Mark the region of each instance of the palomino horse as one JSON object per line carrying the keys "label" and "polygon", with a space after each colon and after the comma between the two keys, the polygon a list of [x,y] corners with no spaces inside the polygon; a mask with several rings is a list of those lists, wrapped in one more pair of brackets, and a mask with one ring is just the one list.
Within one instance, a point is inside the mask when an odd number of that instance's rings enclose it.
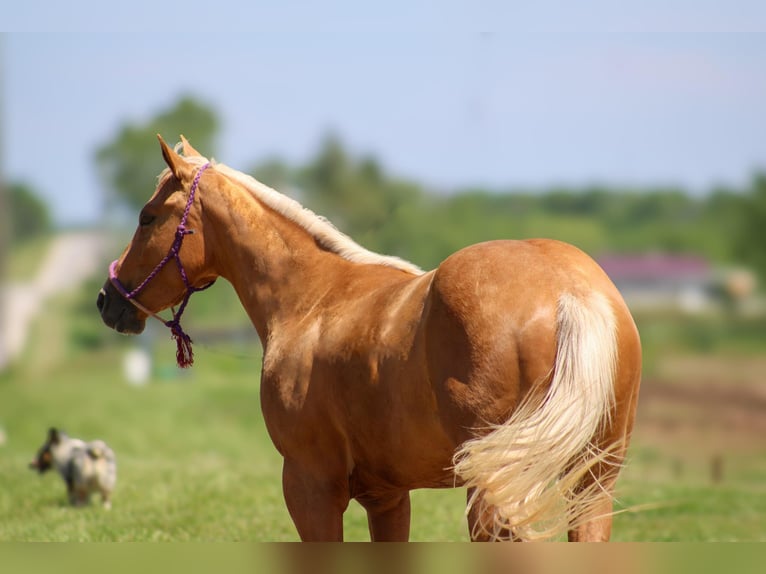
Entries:
{"label": "palomino horse", "polygon": [[181,302],[181,308],[167,324],[179,340],[179,362],[190,362],[190,345],[178,322],[189,295],[221,276],[232,283],[260,338],[264,352],[260,391],[263,414],[272,441],[284,459],[282,480],[286,505],[302,540],[343,540],[343,513],[353,498],[366,509],[372,540],[408,540],[410,521],[410,489],[467,486],[469,531],[473,540],[551,538],[568,531],[569,540],[609,540],[612,523],[612,495],[634,421],[640,379],[641,349],[636,326],[618,291],[594,261],[573,246],[552,240],[493,241],[470,246],[448,257],[436,270],[424,272],[404,260],[369,252],[298,203],[242,173],[203,158],[183,139],[182,156],[159,139],[167,168],[141,214],[133,240],[114,264],[97,301],[104,323],[122,333],[141,333],[147,317]]}

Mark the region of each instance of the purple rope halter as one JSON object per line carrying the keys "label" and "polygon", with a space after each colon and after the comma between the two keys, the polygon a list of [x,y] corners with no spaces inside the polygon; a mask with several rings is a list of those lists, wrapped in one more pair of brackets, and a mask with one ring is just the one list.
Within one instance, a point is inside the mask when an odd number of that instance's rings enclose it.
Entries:
{"label": "purple rope halter", "polygon": [[[175,238],[167,254],[138,286],[131,291],[127,290],[116,276],[116,268],[118,260],[113,261],[109,268],[109,278],[111,283],[123,297],[144,313],[157,319],[171,330],[172,338],[176,340],[177,346],[176,360],[179,367],[184,368],[191,366],[193,361],[192,339],[183,330],[180,324],[180,320],[192,294],[209,288],[215,281],[201,287],[194,287],[190,282],[180,258],[180,250],[185,236],[194,233],[194,229],[187,229],[186,223],[203,172],[209,167],[211,163],[205,163],[199,170],[195,176],[191,186],[187,203],[180,222],[176,230]],[[156,313],[151,311],[139,302],[135,298],[172,258],[174,259],[186,289],[183,299],[177,311],[173,310],[172,319],[166,321]]]}

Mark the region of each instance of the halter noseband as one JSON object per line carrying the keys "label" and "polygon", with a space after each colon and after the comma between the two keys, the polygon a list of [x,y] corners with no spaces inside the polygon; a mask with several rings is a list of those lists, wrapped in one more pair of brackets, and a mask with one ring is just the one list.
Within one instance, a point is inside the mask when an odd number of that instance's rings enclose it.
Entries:
{"label": "halter noseband", "polygon": [[[199,170],[195,176],[191,186],[187,203],[180,222],[176,230],[175,238],[168,252],[165,256],[141,283],[133,291],[128,291],[118,279],[116,273],[117,260],[113,261],[109,268],[109,279],[111,283],[120,294],[137,308],[149,316],[156,318],[171,330],[172,338],[176,340],[177,346],[176,358],[179,367],[184,368],[191,366],[193,362],[192,340],[183,330],[180,324],[180,320],[190,298],[193,293],[204,290],[213,285],[213,281],[199,288],[191,285],[180,258],[180,250],[185,236],[194,233],[194,229],[187,229],[186,224],[202,174],[211,164],[206,162]],[[183,299],[177,311],[173,310],[172,320],[165,320],[156,313],[151,311],[139,302],[135,298],[171,259],[175,259],[180,275],[186,288]]]}

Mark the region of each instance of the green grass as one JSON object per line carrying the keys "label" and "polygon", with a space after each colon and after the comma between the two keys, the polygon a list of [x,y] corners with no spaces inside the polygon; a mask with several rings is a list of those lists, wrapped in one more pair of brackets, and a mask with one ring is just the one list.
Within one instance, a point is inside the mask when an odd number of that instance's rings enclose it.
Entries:
{"label": "green grass", "polygon": [[[121,373],[124,351],[139,341],[119,336],[102,326],[93,306],[96,282],[81,293],[65,294],[52,303],[33,331],[33,340],[19,365],[0,377],[0,424],[7,434],[7,443],[0,447],[0,541],[294,541],[298,538],[281,497],[281,460],[266,433],[258,397],[259,347],[255,340],[217,341],[195,345],[196,363],[187,373],[174,367],[174,349],[164,330],[156,330],[156,377],[144,388],[125,384]],[[725,482],[714,486],[706,476],[704,457],[693,458],[682,476],[672,473],[673,459],[664,446],[638,438],[620,482],[618,509],[629,509],[615,517],[613,539],[620,541],[766,541],[766,453],[763,448],[732,459]],[[95,506],[78,510],[67,506],[63,481],[55,474],[38,475],[26,467],[51,425],[60,426],[77,437],[105,439],[117,453],[120,474],[111,512]],[[417,491],[413,493],[412,541],[467,541],[463,489]],[[228,304],[196,299],[229,293],[216,287],[211,293],[195,296],[189,311],[188,331],[195,337],[200,325],[213,324],[206,313],[228,314]],[[354,501],[345,515],[346,540],[369,540],[365,515]]]}
{"label": "green grass", "polygon": [[[672,485],[668,484],[651,488],[642,492],[642,498],[647,495],[662,501],[658,508],[646,508],[641,511],[618,516],[615,520],[615,541],[629,541],[642,540],[658,542],[668,541],[675,542],[726,542],[766,540],[766,529],[763,524],[766,513],[766,489],[744,489],[739,486]],[[633,503],[640,508],[643,499],[631,497],[622,501],[628,505]]]}
{"label": "green grass", "polygon": [[[281,499],[281,460],[267,436],[259,406],[256,359],[198,349],[196,368],[187,376],[134,388],[121,381],[119,353],[101,353],[93,360],[74,362],[43,379],[18,377],[0,381],[0,419],[8,437],[0,459],[0,540],[103,541],[194,541],[227,540],[297,541],[297,536]],[[51,425],[58,425],[77,437],[106,439],[118,455],[119,477],[112,511],[106,512],[96,505],[81,510],[67,507],[63,481],[53,473],[39,476],[26,467]],[[463,494],[458,491],[415,492],[414,540],[459,539],[464,536],[461,509]],[[346,516],[346,537],[350,540],[368,540],[366,520],[360,508],[353,502]]]}

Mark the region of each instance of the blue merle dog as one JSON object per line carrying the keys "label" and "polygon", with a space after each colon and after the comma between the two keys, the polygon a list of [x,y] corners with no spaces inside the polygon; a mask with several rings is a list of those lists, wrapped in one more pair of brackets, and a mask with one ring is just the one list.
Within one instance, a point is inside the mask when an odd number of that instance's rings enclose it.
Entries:
{"label": "blue merle dog", "polygon": [[40,448],[35,459],[29,464],[30,468],[38,470],[41,474],[55,467],[66,483],[69,500],[73,506],[82,506],[88,504],[92,493],[96,491],[100,493],[104,508],[111,509],[111,495],[116,483],[116,461],[114,453],[102,440],[88,442],[70,437],[62,431],[52,428],[48,432],[47,440]]}

